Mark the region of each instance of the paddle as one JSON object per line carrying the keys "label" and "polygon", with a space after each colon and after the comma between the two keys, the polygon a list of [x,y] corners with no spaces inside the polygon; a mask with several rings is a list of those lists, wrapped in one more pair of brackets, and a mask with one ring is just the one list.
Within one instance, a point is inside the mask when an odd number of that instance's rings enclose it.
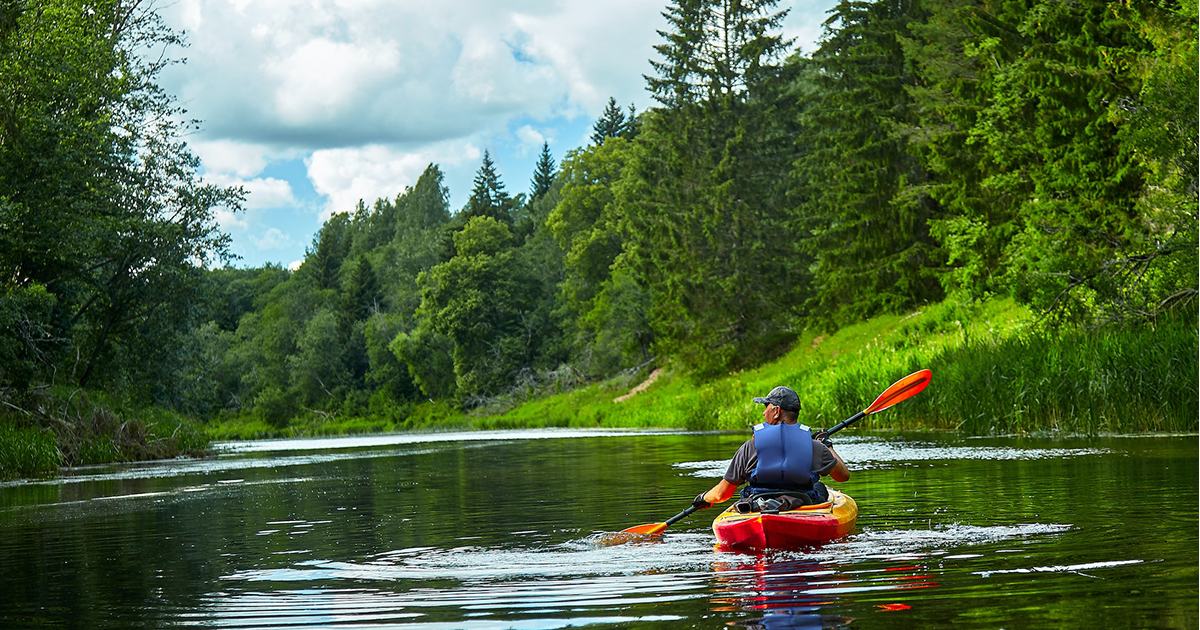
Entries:
{"label": "paddle", "polygon": [[660,533],[669,526],[688,516],[699,509],[699,506],[693,505],[664,522],[648,524],[636,526],[622,530],[620,533],[625,534],[635,534],[652,536]]}
{"label": "paddle", "polygon": [[860,420],[868,415],[885,410],[917,394],[927,386],[931,378],[931,371],[924,368],[897,381],[889,387],[867,408],[829,429],[820,431],[814,435],[814,439],[822,440]]}
{"label": "paddle", "polygon": [[[823,439],[845,428],[867,416],[887,409],[917,394],[927,386],[931,378],[931,370],[925,369],[909,375],[892,384],[867,408],[827,430],[823,430],[814,435],[814,439]],[[619,534],[628,534],[652,536],[659,534],[669,526],[698,510],[698,506],[693,505],[664,522],[640,525],[622,530]]]}

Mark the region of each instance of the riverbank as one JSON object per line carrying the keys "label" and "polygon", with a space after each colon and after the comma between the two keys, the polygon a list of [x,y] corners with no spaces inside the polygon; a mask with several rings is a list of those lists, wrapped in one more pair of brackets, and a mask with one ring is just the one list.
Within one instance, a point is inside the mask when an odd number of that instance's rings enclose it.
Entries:
{"label": "riverbank", "polygon": [[969,435],[1061,433],[1186,432],[1197,431],[1197,330],[1194,320],[1165,320],[1152,327],[1056,331],[1042,328],[1028,310],[1006,299],[964,305],[944,303],[904,315],[887,315],[828,334],[805,333],[787,354],[756,368],[701,384],[669,368],[654,373],[651,369],[497,409],[462,412],[443,402],[417,405],[404,414],[385,414],[328,421],[322,418],[300,419],[281,430],[254,419],[234,418],[207,426],[208,435],[217,440],[398,431],[554,427],[672,427],[699,430],[742,430],[756,422],[762,409],[750,401],[779,384],[789,384],[800,394],[804,408],[801,420],[817,428],[831,425],[866,407],[888,384],[917,369],[930,368],[934,375],[930,388],[901,407],[870,418],[871,428],[955,430]]}
{"label": "riverbank", "polygon": [[888,384],[920,368],[932,369],[933,382],[922,394],[867,421],[872,429],[956,431],[968,435],[1195,432],[1198,427],[1197,327],[1194,321],[1177,318],[1149,327],[1057,331],[1040,327],[1030,311],[1003,299],[964,306],[944,302],[910,314],[882,316],[829,334],[806,333],[785,355],[755,368],[701,384],[676,369],[647,367],[638,372],[564,392],[520,401],[502,401],[494,408],[465,412],[446,401],[428,402],[361,417],[339,418],[310,414],[279,428],[247,415],[205,424],[161,409],[131,406],[76,390],[54,390],[18,407],[10,403],[0,415],[0,476],[51,474],[60,467],[204,454],[212,440],[344,435],[401,431],[567,427],[682,428],[694,430],[743,430],[760,420],[761,407],[751,401],[781,383],[795,388],[803,402],[802,421],[814,427],[827,427],[866,407]]}
{"label": "riverbank", "polygon": [[5,410],[0,416],[0,478],[55,473],[60,467],[202,455],[208,452],[210,440],[196,422],[160,408],[132,405],[104,399],[103,395],[80,390],[50,389],[18,404],[6,401]]}

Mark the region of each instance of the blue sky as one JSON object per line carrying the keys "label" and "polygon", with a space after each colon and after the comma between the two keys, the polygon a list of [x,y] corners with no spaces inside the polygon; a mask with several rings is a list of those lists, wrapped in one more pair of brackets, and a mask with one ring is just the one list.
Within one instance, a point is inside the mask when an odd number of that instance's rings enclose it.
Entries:
{"label": "blue sky", "polygon": [[[484,150],[489,151],[510,194],[527,191],[533,167],[544,140],[558,162],[566,152],[583,144],[610,96],[641,111],[653,105],[643,82],[665,21],[660,14],[667,4],[640,0],[460,0],[445,2],[378,0],[179,0],[158,9],[170,27],[184,33],[190,46],[176,55],[188,60],[165,71],[161,82],[202,126],[188,139],[207,180],[218,185],[241,185],[248,191],[244,213],[218,212],[218,223],[232,237],[237,266],[299,263],[321,223],[334,212],[352,211],[358,201],[397,196],[433,161],[445,174],[453,211],[464,205]],[[778,8],[791,8],[783,30],[803,51],[812,52],[834,0],[781,1]]]}

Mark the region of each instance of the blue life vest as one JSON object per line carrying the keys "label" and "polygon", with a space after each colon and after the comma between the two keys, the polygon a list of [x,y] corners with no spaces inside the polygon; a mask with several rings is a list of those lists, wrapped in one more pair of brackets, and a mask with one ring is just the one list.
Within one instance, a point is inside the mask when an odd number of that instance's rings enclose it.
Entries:
{"label": "blue life vest", "polygon": [[774,425],[762,423],[754,427],[754,440],[757,457],[756,468],[742,494],[748,496],[765,492],[792,491],[805,492],[815,497],[813,490],[820,477],[819,473],[813,472],[813,448],[811,430],[806,425],[781,423]]}

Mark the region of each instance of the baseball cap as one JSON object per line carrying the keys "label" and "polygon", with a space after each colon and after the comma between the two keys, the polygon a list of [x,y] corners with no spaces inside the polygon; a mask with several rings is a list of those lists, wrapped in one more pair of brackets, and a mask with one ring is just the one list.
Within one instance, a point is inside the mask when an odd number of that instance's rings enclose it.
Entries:
{"label": "baseball cap", "polygon": [[800,410],[800,401],[797,393],[789,387],[783,386],[777,386],[769,392],[766,397],[757,397],[753,398],[753,402],[763,404],[772,404],[786,411],[796,412]]}

